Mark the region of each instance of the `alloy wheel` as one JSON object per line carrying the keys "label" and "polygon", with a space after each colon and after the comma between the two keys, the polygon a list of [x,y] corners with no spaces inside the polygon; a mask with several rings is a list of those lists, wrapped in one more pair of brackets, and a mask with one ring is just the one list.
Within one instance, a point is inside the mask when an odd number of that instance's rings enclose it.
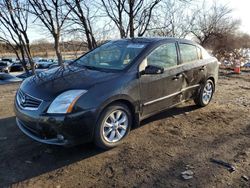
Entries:
{"label": "alloy wheel", "polygon": [[208,104],[210,101],[212,97],[213,93],[213,87],[211,83],[209,82],[207,82],[203,90],[202,99],[204,104]]}
{"label": "alloy wheel", "polygon": [[103,129],[103,136],[106,141],[110,143],[114,143],[120,141],[126,134],[128,127],[128,117],[126,113],[122,110],[115,110],[108,115],[104,122]]}

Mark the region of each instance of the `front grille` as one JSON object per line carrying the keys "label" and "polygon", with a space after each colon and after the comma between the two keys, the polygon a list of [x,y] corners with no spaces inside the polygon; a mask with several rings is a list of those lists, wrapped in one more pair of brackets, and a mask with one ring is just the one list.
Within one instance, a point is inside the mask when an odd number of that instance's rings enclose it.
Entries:
{"label": "front grille", "polygon": [[19,106],[24,109],[31,110],[37,110],[42,102],[42,100],[40,99],[38,99],[27,94],[20,90],[19,90],[17,94],[17,101]]}

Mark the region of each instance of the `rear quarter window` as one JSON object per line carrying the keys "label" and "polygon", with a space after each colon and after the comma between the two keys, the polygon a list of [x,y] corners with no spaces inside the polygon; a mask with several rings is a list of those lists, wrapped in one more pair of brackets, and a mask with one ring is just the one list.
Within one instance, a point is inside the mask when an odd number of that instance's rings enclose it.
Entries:
{"label": "rear quarter window", "polygon": [[207,59],[211,58],[211,55],[203,48],[201,48],[202,58],[203,59]]}
{"label": "rear quarter window", "polygon": [[196,46],[189,44],[179,44],[181,57],[183,63],[187,63],[195,61],[200,59],[198,52],[198,50]]}

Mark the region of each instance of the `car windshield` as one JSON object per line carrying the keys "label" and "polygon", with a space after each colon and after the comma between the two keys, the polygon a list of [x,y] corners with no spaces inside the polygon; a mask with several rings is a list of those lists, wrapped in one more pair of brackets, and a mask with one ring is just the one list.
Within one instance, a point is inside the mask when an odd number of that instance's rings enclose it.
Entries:
{"label": "car windshield", "polygon": [[75,61],[76,64],[84,66],[88,68],[91,68],[99,70],[101,69],[112,70],[122,70],[130,64],[139,54],[145,47],[146,43],[127,41],[112,41],[107,43],[106,43],[83,56]]}

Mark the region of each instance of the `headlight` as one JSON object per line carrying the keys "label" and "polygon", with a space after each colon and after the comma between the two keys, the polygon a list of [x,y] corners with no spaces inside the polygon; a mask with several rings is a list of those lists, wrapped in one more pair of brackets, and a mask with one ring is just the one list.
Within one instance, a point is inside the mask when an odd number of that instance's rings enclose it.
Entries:
{"label": "headlight", "polygon": [[73,109],[74,105],[81,95],[85,94],[88,91],[86,90],[70,90],[62,93],[58,96],[56,98],[51,104],[48,110],[47,109],[47,113],[61,113],[65,114],[66,113],[70,113]]}

